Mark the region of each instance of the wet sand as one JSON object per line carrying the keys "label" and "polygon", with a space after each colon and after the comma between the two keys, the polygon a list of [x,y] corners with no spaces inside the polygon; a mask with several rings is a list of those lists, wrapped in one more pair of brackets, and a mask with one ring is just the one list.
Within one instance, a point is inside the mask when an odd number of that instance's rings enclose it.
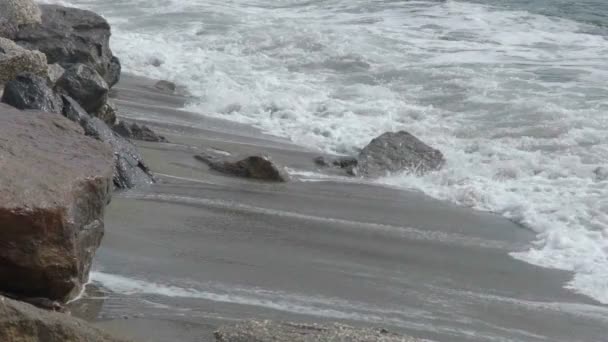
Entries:
{"label": "wet sand", "polygon": [[[168,138],[171,143],[137,143],[145,159],[158,176],[159,182],[148,189],[139,189],[117,194],[106,212],[106,236],[97,255],[93,283],[82,300],[73,305],[73,311],[105,328],[141,341],[213,341],[212,332],[218,325],[248,318],[320,322],[340,321],[355,325],[377,326],[437,341],[604,341],[608,335],[608,308],[562,288],[571,277],[568,273],[535,267],[511,258],[508,253],[528,248],[534,234],[500,217],[437,201],[418,193],[367,184],[320,178],[306,172],[318,172],[312,160],[318,153],[261,133],[253,128],[178,110],[187,98],[157,93],[150,80],[126,76],[116,88],[116,100],[123,118],[144,122]],[[210,149],[241,155],[264,153],[291,170],[298,171],[288,184],[272,184],[222,176],[193,158],[193,154]]]}

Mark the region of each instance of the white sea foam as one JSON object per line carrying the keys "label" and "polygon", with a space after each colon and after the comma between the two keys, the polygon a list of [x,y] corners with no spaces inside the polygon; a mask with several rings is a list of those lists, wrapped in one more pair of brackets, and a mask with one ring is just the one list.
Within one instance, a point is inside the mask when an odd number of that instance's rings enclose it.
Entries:
{"label": "white sea foam", "polygon": [[[349,153],[385,130],[406,129],[444,152],[448,161],[444,170],[421,177],[397,175],[380,180],[385,184],[418,189],[434,197],[501,214],[538,232],[538,239],[529,252],[513,254],[517,258],[539,265],[576,272],[568,287],[608,304],[608,180],[595,170],[608,162],[608,87],[608,40],[594,27],[564,19],[458,1],[371,2],[366,0],[294,1],[247,0],[129,1],[71,0],[73,4],[102,12],[114,26],[113,47],[128,72],[175,81],[188,87],[199,98],[188,109],[256,125],[271,133],[290,137],[295,142],[331,152]],[[150,65],[156,60],[163,62],[158,68]]]}

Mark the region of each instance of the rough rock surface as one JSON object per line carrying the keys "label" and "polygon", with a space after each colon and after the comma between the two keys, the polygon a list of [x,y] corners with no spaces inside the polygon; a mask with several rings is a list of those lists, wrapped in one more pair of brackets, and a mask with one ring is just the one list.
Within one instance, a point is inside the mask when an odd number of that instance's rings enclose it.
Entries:
{"label": "rough rock surface", "polygon": [[19,109],[35,109],[52,113],[62,113],[62,102],[59,96],[49,87],[45,78],[28,73],[22,73],[12,80],[6,83],[2,99],[3,102]]}
{"label": "rough rock surface", "polygon": [[196,155],[194,158],[205,163],[212,169],[216,171],[234,176],[274,182],[285,182],[288,178],[282,169],[274,164],[269,157],[263,156],[252,156],[239,160],[234,161],[207,155]]}
{"label": "rough rock surface", "polygon": [[12,41],[4,38],[0,38],[0,84],[3,84],[15,78],[18,73],[27,72],[40,76],[46,75],[47,71],[47,61],[46,56],[38,51],[33,51],[25,49],[16,44]]}
{"label": "rough rock surface", "polygon": [[174,93],[176,89],[176,85],[172,82],[161,80],[162,81],[158,81],[155,85],[155,88],[164,92],[172,94]]}
{"label": "rough rock surface", "polygon": [[113,337],[85,322],[67,315],[58,313],[45,311],[24,303],[15,301],[4,297],[0,297],[0,341],[7,342],[121,342],[125,342],[125,340]]}
{"label": "rough rock surface", "polygon": [[54,64],[48,65],[48,71],[47,76],[51,85],[54,86],[57,82],[63,75],[65,73],[65,69],[60,65],[56,63]]}
{"label": "rough rock surface", "polygon": [[125,138],[136,140],[152,142],[167,142],[167,139],[165,137],[158,134],[153,131],[148,127],[144,125],[139,125],[135,123],[130,124],[124,121],[122,121],[117,124],[113,126],[113,130],[120,135]]}
{"label": "rough rock surface", "polygon": [[62,301],[69,300],[79,293],[83,285],[87,281],[92,259],[103,235],[103,213],[111,195],[113,160],[111,151],[104,144],[84,136],[82,129],[62,116],[35,111],[22,112],[0,103],[0,191],[0,291],[26,297],[39,297]]}
{"label": "rough rock surface", "polygon": [[131,142],[115,133],[102,121],[98,118],[89,116],[85,110],[73,99],[68,96],[64,95],[62,97],[64,105],[63,115],[73,121],[78,123],[83,128],[86,135],[101,141],[109,145],[114,153],[114,171],[113,182],[115,187],[121,189],[126,189],[153,183],[154,179],[150,170],[143,160],[137,149]]}
{"label": "rough rock surface", "polygon": [[17,26],[27,24],[39,23],[41,20],[41,12],[37,4],[32,0],[2,0],[0,3],[0,24],[4,23],[6,25]]}
{"label": "rough rock surface", "polygon": [[110,126],[112,126],[116,123],[117,119],[117,110],[115,104],[111,101],[109,100],[96,112],[92,115],[98,118]]}
{"label": "rough rock surface", "polygon": [[120,69],[120,63],[112,54],[109,44],[109,40],[111,33],[110,26],[104,18],[90,11],[53,5],[39,5],[42,12],[41,23],[20,27],[13,39],[20,45],[32,50],[38,50],[46,54],[49,64],[58,63],[67,68],[72,64],[81,63],[92,66],[105,80],[110,87],[118,81]]}
{"label": "rough rock surface", "polygon": [[445,162],[443,155],[440,151],[433,148],[427,145],[409,133],[404,131],[394,133],[390,132],[385,133],[371,141],[360,153],[358,157],[358,171],[360,175],[371,177],[377,177],[396,172],[408,172],[418,174],[423,174],[429,171],[440,169]]}
{"label": "rough rock surface", "polygon": [[215,333],[216,342],[342,342],[346,341],[351,342],[421,342],[421,340],[388,332],[383,329],[357,328],[339,324],[327,325],[307,324],[285,323],[280,323],[269,321],[250,321],[232,326],[222,327]]}
{"label": "rough rock surface", "polygon": [[78,102],[87,112],[94,113],[100,110],[107,103],[109,89],[108,85],[104,79],[98,74],[96,70],[84,64],[79,63],[72,66],[66,70],[57,82],[56,86]]}

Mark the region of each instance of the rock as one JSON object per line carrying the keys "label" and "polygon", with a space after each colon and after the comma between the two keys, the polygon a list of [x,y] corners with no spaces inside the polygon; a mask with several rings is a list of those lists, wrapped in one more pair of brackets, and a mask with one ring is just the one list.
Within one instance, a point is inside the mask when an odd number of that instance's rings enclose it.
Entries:
{"label": "rock", "polygon": [[122,121],[117,124],[113,126],[113,130],[120,135],[125,138],[136,140],[146,141],[151,142],[168,142],[166,138],[152,131],[151,129],[144,125],[138,125],[135,123],[130,124],[124,121]]}
{"label": "rock", "polygon": [[0,103],[0,188],[0,291],[31,298],[39,297],[64,302],[77,296],[87,281],[92,259],[104,233],[103,214],[111,195],[113,159],[110,149],[103,144],[84,135],[82,129],[62,116],[36,111],[22,112]]}
{"label": "rock", "polygon": [[594,169],[593,172],[597,181],[603,181],[608,180],[608,168],[606,167],[601,167],[601,166]]}
{"label": "rock", "polygon": [[288,178],[281,169],[272,162],[269,157],[263,156],[251,156],[237,161],[233,161],[207,155],[196,155],[194,158],[205,163],[212,169],[219,172],[235,176],[254,179],[276,182],[285,182]]}
{"label": "rock", "polygon": [[18,75],[15,79],[10,81],[6,84],[2,98],[3,102],[21,110],[30,109],[34,109],[52,113],[62,113],[62,102],[60,98],[47,84],[46,79],[29,73],[24,73]]}
{"label": "rock", "polygon": [[32,0],[2,0],[0,3],[0,23],[5,23],[5,25],[18,26],[26,24],[33,24],[41,22],[41,12],[37,4]]}
{"label": "rock", "polygon": [[344,341],[353,342],[423,342],[421,340],[406,336],[391,333],[384,329],[360,328],[356,328],[340,324],[320,325],[314,324],[281,323],[269,321],[248,321],[248,322],[222,327],[214,333],[216,342],[334,342],[340,342]]}
{"label": "rock", "polygon": [[161,80],[162,81],[158,81],[155,85],[155,88],[164,92],[172,94],[174,93],[176,89],[176,85],[172,82]]}
{"label": "rock", "polygon": [[150,184],[154,182],[153,175],[136,148],[131,142],[112,131],[107,124],[98,118],[89,116],[85,110],[74,100],[65,94],[63,97],[64,106],[63,115],[69,119],[80,124],[86,135],[108,144],[114,153],[114,169],[113,182],[115,187],[121,189],[127,189],[139,186]]}
{"label": "rock", "polygon": [[4,297],[0,297],[0,341],[11,342],[125,342],[127,341],[109,335],[83,321],[64,314],[54,312],[50,312],[39,309],[31,305],[9,299]]}
{"label": "rock", "polygon": [[75,64],[66,70],[62,76],[57,82],[56,87],[63,91],[78,102],[87,112],[94,113],[100,111],[107,102],[109,89],[108,85],[104,79],[98,74],[96,70],[84,64]]}
{"label": "rock", "polygon": [[44,53],[47,57],[49,64],[58,63],[67,69],[70,65],[78,63],[85,64],[95,69],[105,80],[108,85],[112,86],[119,79],[120,65],[118,59],[114,59],[109,44],[111,33],[110,26],[104,18],[90,11],[53,5],[39,5],[42,12],[41,23],[20,27],[13,39],[20,45],[32,50],[38,50]]}
{"label": "rock", "polygon": [[356,168],[358,164],[358,160],[353,157],[341,157],[329,160],[322,156],[321,156],[314,159],[315,164],[320,167],[326,168],[331,167],[344,170],[349,175],[356,175]]}
{"label": "rock", "polygon": [[60,65],[55,63],[55,64],[48,65],[48,71],[47,76],[51,86],[55,86],[58,80],[62,77],[65,72],[65,69]]}
{"label": "rock", "polygon": [[47,72],[47,61],[45,55],[37,51],[31,51],[23,48],[8,39],[0,38],[0,84],[3,84],[15,78],[19,73],[28,72],[40,76],[45,76]]}
{"label": "rock", "polygon": [[109,100],[95,113],[94,112],[94,116],[98,118],[107,124],[111,126],[115,124],[117,120],[117,110],[115,104]]}
{"label": "rock", "polygon": [[391,132],[385,133],[371,141],[360,153],[358,157],[358,171],[361,175],[371,177],[377,177],[396,172],[408,172],[420,175],[429,171],[438,170],[444,165],[445,161],[441,152],[427,145],[412,135],[404,131],[393,133]]}

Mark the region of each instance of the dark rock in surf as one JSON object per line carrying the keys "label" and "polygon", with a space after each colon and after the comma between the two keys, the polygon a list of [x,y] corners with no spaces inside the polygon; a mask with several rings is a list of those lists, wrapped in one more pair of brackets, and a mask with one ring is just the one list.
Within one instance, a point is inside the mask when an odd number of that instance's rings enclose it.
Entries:
{"label": "dark rock in surf", "polygon": [[153,131],[148,127],[144,125],[139,125],[135,123],[130,124],[124,121],[122,121],[117,124],[113,126],[113,130],[117,133],[123,137],[134,140],[146,141],[151,142],[168,142],[166,138],[158,134]]}
{"label": "dark rock in surf", "polygon": [[408,172],[420,175],[427,172],[440,169],[444,165],[445,160],[441,152],[427,145],[409,133],[404,131],[394,133],[390,132],[385,133],[371,141],[359,154],[357,170],[361,175],[369,177],[377,177],[397,172]]}
{"label": "dark rock in surf", "polygon": [[67,94],[78,102],[88,113],[95,113],[101,109],[107,102],[109,87],[105,80],[98,74],[96,70],[84,64],[75,64],[66,70],[56,84],[56,87]]}
{"label": "dark rock in surf", "polygon": [[41,111],[60,114],[62,111],[62,102],[60,98],[48,85],[46,79],[29,73],[23,73],[18,75],[15,79],[8,82],[5,86],[4,92],[2,96],[2,102],[22,110],[29,109],[41,110]]}
{"label": "dark rock in surf", "polygon": [[156,89],[160,90],[166,93],[172,94],[174,93],[176,89],[176,85],[172,82],[162,80],[160,81],[159,81],[154,85]]}
{"label": "dark rock in surf", "polygon": [[356,171],[356,168],[358,164],[358,160],[353,157],[341,157],[332,159],[328,159],[322,156],[321,156],[314,159],[315,164],[320,167],[326,168],[331,167],[344,170],[349,175],[355,175]]}
{"label": "dark rock in surf", "polygon": [[20,26],[13,38],[16,43],[31,50],[38,50],[46,55],[49,64],[57,63],[66,68],[73,64],[82,63],[94,68],[105,80],[110,88],[119,80],[120,62],[113,56],[109,44],[111,33],[110,26],[104,18],[90,11],[53,5],[40,5],[42,14],[40,23],[36,23]]}
{"label": "dark rock in surf", "polygon": [[195,159],[206,163],[211,169],[221,173],[239,177],[261,180],[275,182],[286,182],[288,178],[282,169],[273,163],[268,156],[252,156],[239,160],[232,160],[206,155],[196,155]]}

